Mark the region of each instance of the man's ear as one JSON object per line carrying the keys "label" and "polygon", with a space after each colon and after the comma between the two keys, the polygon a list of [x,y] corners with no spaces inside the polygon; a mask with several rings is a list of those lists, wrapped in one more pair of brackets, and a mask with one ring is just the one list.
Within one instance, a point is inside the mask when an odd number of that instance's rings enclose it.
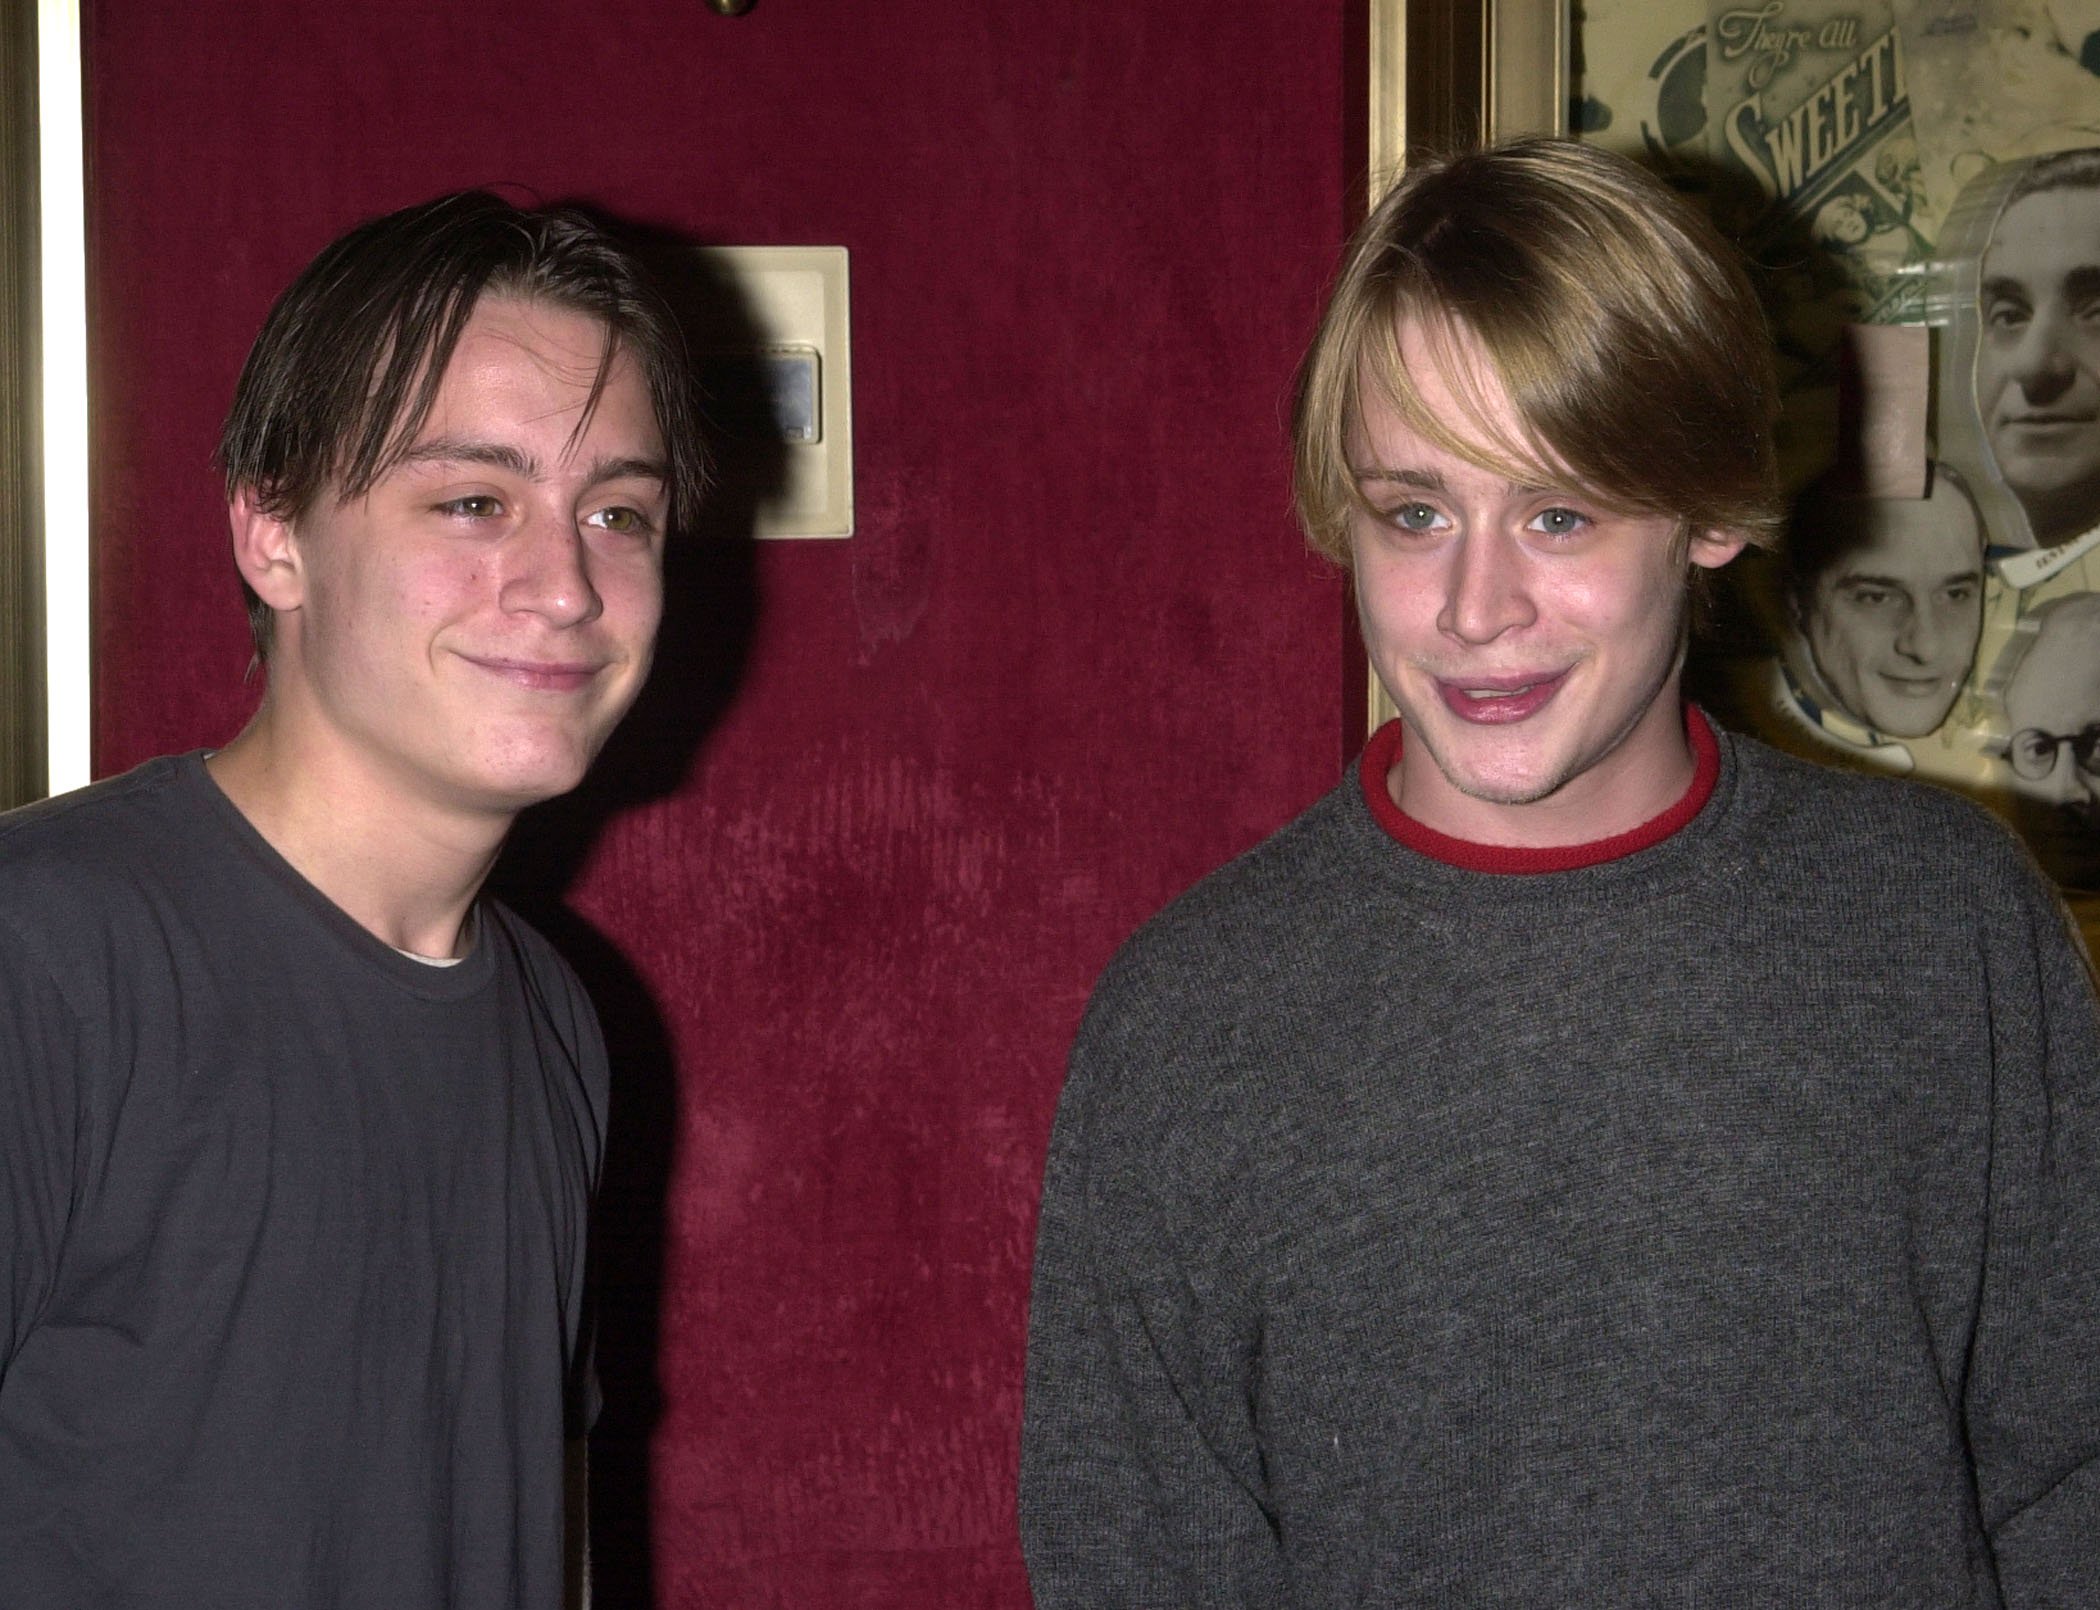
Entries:
{"label": "man's ear", "polygon": [[240,486],[230,496],[228,513],[235,564],[242,578],[261,600],[275,611],[289,611],[298,608],[303,600],[303,569],[290,521],[267,511],[253,486]]}
{"label": "man's ear", "polygon": [[1746,545],[1747,540],[1742,534],[1718,530],[1704,530],[1692,532],[1687,547],[1688,558],[1693,565],[1708,569],[1718,569],[1736,558]]}

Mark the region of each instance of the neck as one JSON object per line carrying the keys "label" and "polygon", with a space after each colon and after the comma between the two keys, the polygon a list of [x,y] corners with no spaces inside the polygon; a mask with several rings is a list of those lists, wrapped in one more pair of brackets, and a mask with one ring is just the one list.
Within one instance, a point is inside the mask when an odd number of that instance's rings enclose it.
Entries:
{"label": "neck", "polygon": [[1627,832],[1574,845],[1542,847],[1495,845],[1451,837],[1402,812],[1388,781],[1397,771],[1404,749],[1405,725],[1397,719],[1373,733],[1366,747],[1358,781],[1373,819],[1397,842],[1433,859],[1465,870],[1502,874],[1536,874],[1574,871],[1633,855],[1663,843],[1698,816],[1712,796],[1721,771],[1721,751],[1710,723],[1694,708],[1684,709],[1685,728],[1693,758],[1693,777],[1687,790],[1667,809]]}
{"label": "neck", "polygon": [[1402,812],[1445,837],[1477,845],[1525,849],[1557,849],[1605,840],[1636,829],[1677,803],[1694,779],[1695,763],[1674,673],[1666,686],[1600,757],[1538,798],[1518,802],[1476,797],[1460,791],[1443,772],[1430,749],[1402,718],[1407,738],[1387,780],[1390,796]]}
{"label": "neck", "polygon": [[429,957],[458,956],[472,903],[495,860],[512,819],[507,815],[451,811],[422,802],[334,747],[302,742],[298,725],[267,694],[260,710],[238,737],[205,762],[216,784],[268,844],[317,889],[379,940],[398,949]]}

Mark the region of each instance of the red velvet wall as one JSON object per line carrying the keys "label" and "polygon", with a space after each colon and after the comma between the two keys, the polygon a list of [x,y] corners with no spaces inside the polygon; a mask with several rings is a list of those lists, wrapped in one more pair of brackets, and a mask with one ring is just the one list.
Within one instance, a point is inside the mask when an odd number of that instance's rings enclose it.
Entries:
{"label": "red velvet wall", "polygon": [[1344,0],[767,1],[733,21],[692,0],[89,1],[85,19],[96,412],[97,766],[108,773],[162,750],[224,741],[248,710],[243,629],[209,453],[241,359],[268,302],[314,251],[355,219],[467,183],[513,182],[703,240],[847,245],[851,252],[859,533],[847,543],[695,544],[676,567],[670,636],[649,705],[585,799],[532,824],[505,886],[552,927],[597,990],[620,1065],[601,1258],[606,1415],[595,1445],[601,1606],[1024,1607],[1011,1497],[1035,1191],[1064,1053],[1093,976],[1125,933],[1175,891],[1291,816],[1337,778],[1344,739],[1341,588],[1294,535],[1287,506],[1287,386],[1346,225],[1352,14]]}

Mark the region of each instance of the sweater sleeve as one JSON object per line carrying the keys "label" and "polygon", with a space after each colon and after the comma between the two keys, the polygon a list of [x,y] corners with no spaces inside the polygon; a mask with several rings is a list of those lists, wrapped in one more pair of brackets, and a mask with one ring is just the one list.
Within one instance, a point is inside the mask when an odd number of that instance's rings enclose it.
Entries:
{"label": "sweater sleeve", "polygon": [[36,954],[0,923],[0,1390],[12,1364],[55,1286],[59,1254],[71,1212],[78,1108],[76,1022]]}
{"label": "sweater sleeve", "polygon": [[1037,1610],[1114,1610],[1140,1606],[1200,1610],[1276,1605],[1284,1600],[1276,1529],[1262,1501],[1253,1404],[1256,1328],[1244,1309],[1181,1250],[1193,1236],[1195,1205],[1177,1199],[1157,1144],[1107,1098],[1117,1032],[1103,1026],[1098,1005],[1077,1046],[1052,1138],[1039,1226],[1031,1310],[1019,1496],[1022,1540]]}
{"label": "sweater sleeve", "polygon": [[2001,912],[2000,940],[1988,958],[1994,1043],[1992,1138],[1986,1256],[1964,1411],[1983,1524],[1991,1540],[2005,1601],[2013,1610],[2100,1605],[2100,1017],[2086,960],[2052,891],[2025,868],[2016,896]]}

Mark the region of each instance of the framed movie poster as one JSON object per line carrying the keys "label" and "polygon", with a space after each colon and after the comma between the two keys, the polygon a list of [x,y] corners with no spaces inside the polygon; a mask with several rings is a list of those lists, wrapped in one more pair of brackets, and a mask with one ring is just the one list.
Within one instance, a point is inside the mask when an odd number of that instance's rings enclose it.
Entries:
{"label": "framed movie poster", "polygon": [[[1716,651],[1696,670],[1696,691],[1728,722],[1827,762],[1913,775],[1969,793],[2013,823],[2060,882],[2092,934],[2100,917],[2100,0],[1590,0],[1575,12],[1569,125],[1579,136],[1637,156],[1698,197],[1754,260],[1765,288],[1784,394],[1780,457],[1793,501],[1786,553],[1739,566]],[[1905,415],[1916,430],[1882,428]]]}

